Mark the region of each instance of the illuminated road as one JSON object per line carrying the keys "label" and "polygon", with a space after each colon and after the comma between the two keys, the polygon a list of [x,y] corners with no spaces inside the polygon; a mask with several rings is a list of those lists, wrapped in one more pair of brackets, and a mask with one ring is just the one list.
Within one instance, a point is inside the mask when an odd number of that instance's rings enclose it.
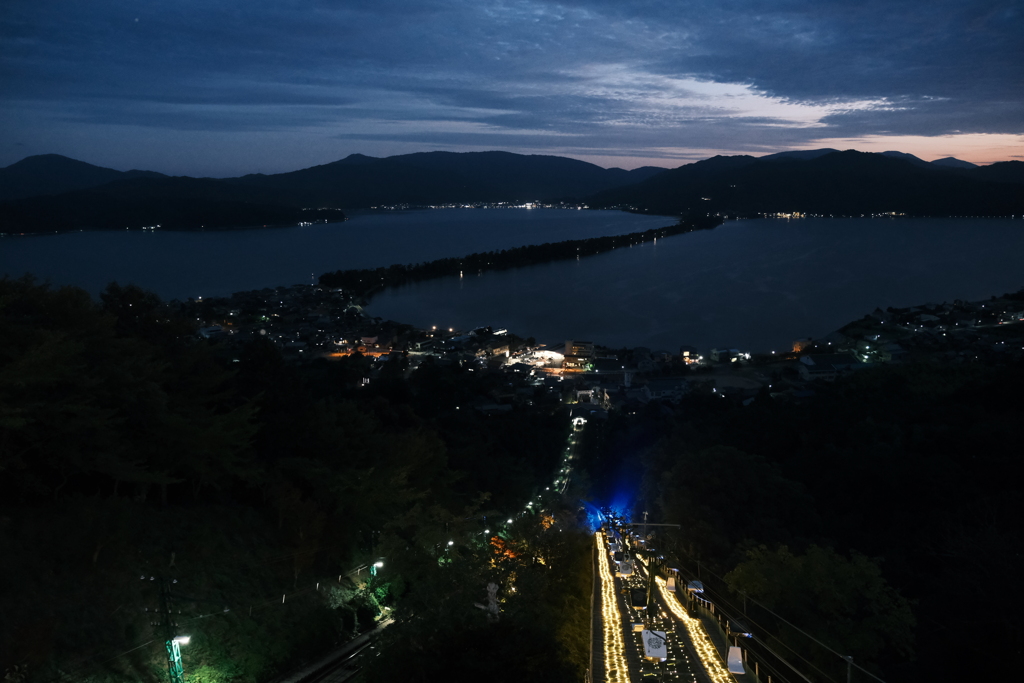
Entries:
{"label": "illuminated road", "polygon": [[674,593],[669,591],[665,580],[660,577],[655,577],[655,583],[658,592],[659,602],[663,607],[667,608],[677,622],[682,625],[686,632],[688,643],[693,649],[707,678],[715,683],[724,683],[735,681],[723,662],[700,620],[689,616],[687,612]]}
{"label": "illuminated road", "polygon": [[595,539],[598,550],[597,554],[599,589],[598,601],[595,605],[595,621],[600,614],[600,641],[603,647],[600,653],[595,653],[595,681],[605,681],[609,683],[627,683],[630,679],[625,653],[626,629],[618,601],[618,595],[607,549],[601,532],[596,532]]}
{"label": "illuminated road", "polygon": [[[683,606],[660,577],[654,577],[651,605],[648,610],[633,608],[628,601],[630,590],[647,591],[648,576],[642,563],[636,562],[636,571],[630,577],[615,577],[616,564],[611,557],[602,531],[594,535],[597,546],[597,594],[595,598],[594,628],[595,632],[593,682],[598,683],[649,683],[675,681],[682,683],[735,683],[699,620],[689,616]],[[641,627],[666,633],[667,656],[664,661],[656,661],[645,657],[640,631]]]}

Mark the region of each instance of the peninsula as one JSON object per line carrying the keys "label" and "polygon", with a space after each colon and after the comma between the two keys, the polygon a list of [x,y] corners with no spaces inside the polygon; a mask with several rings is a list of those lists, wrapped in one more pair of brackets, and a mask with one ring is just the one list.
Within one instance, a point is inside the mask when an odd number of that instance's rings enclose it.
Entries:
{"label": "peninsula", "polygon": [[720,216],[706,215],[680,219],[675,225],[633,233],[524,246],[510,249],[469,254],[463,257],[444,258],[422,263],[405,265],[395,264],[388,267],[342,270],[323,274],[319,280],[321,285],[339,288],[358,298],[368,300],[375,294],[387,288],[435,278],[481,273],[486,271],[511,269],[554,261],[575,259],[685,233],[717,227],[724,221]]}

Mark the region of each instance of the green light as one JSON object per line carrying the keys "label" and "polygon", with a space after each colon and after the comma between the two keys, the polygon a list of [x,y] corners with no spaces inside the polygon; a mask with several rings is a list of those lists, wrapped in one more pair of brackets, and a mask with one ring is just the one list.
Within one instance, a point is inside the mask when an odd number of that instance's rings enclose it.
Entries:
{"label": "green light", "polygon": [[175,639],[166,641],[166,647],[168,655],[168,667],[171,683],[186,683],[183,671],[179,643],[188,641],[187,639],[175,638]]}

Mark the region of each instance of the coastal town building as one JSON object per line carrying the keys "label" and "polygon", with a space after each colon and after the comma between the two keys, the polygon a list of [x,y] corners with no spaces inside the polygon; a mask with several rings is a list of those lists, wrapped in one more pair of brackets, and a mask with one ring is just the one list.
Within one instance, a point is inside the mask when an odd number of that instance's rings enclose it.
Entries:
{"label": "coastal town building", "polygon": [[701,363],[703,360],[703,356],[701,355],[696,347],[688,346],[682,346],[680,349],[680,356],[683,362],[687,365],[695,365]]}
{"label": "coastal town building", "polygon": [[869,364],[858,361],[851,353],[835,353],[833,354],[816,354],[801,356],[798,368],[800,377],[806,381],[817,380],[834,381],[840,374],[867,366]]}
{"label": "coastal town building", "polygon": [[929,358],[953,364],[995,359],[1001,362],[1024,358],[1024,292],[975,302],[959,301],[906,308],[879,309],[821,338],[798,340],[793,353],[757,355],[726,347],[703,353],[695,347],[681,346],[677,354],[640,347],[613,351],[579,339],[545,346],[487,326],[463,332],[450,327],[422,329],[368,315],[343,290],[315,285],[300,285],[236,293],[230,297],[202,299],[174,304],[197,322],[196,336],[231,353],[258,338],[275,345],[287,362],[305,363],[360,354],[369,360],[362,376],[352,381],[371,386],[387,367],[400,362],[407,377],[425,362],[442,367],[458,366],[478,375],[499,374],[503,377],[482,399],[464,407],[491,417],[532,406],[579,405],[581,418],[589,419],[619,410],[627,413],[655,409],[667,414],[690,393],[717,395],[745,405],[759,400],[762,392],[780,400],[810,400],[815,394],[811,381],[832,381],[844,374],[875,364]]}
{"label": "coastal town building", "polygon": [[583,372],[589,369],[590,363],[594,356],[594,343],[589,341],[579,341],[567,340],[565,346],[565,350],[562,367],[564,372]]}
{"label": "coastal town building", "polygon": [[734,363],[743,360],[750,360],[752,354],[743,352],[735,348],[722,349],[714,348],[710,352],[710,361],[718,363],[725,363],[730,362]]}

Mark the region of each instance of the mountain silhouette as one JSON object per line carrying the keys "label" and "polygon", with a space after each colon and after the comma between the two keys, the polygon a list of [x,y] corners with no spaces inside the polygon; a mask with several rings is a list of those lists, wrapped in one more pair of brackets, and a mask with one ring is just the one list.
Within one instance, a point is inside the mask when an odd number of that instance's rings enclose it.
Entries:
{"label": "mountain silhouette", "polygon": [[971,177],[995,182],[1014,183],[1024,184],[1024,161],[1015,161],[1011,161],[994,163],[987,166],[982,166],[968,171]]}
{"label": "mountain silhouette", "polygon": [[5,168],[0,168],[0,201],[43,195],[51,195],[99,186],[122,179],[139,177],[162,178],[167,176],[150,171],[139,171],[135,170],[124,172],[97,166],[56,154],[46,154],[28,157]]}
{"label": "mountain silhouette", "polygon": [[353,155],[332,163],[287,173],[268,175],[248,175],[226,181],[234,184],[273,189],[287,194],[300,205],[354,208],[401,204],[423,205],[468,202],[539,201],[581,198],[608,189],[642,181],[665,170],[649,167],[628,171],[616,168],[605,169],[589,163],[557,156],[525,155],[494,151],[468,153],[436,152],[418,153],[381,158]]}
{"label": "mountain silhouette", "polygon": [[789,151],[758,157],[759,161],[782,159],[801,159],[805,160],[812,159],[831,153],[838,151],[832,148],[821,148],[823,149]]}
{"label": "mountain silhouette", "polygon": [[937,166],[968,169],[979,167],[975,164],[952,157],[945,157],[934,160],[930,163]]}
{"label": "mountain silhouette", "polygon": [[0,171],[0,232],[47,232],[80,229],[135,229],[156,224],[165,229],[204,229],[270,225],[293,225],[300,221],[340,219],[340,210],[402,205],[422,206],[479,202],[584,201],[596,208],[616,207],[669,215],[716,213],[743,215],[785,212],[856,215],[894,212],[915,215],[1024,215],[1024,162],[1003,162],[979,168],[951,158],[931,163],[901,152],[870,153],[822,149],[785,152],[757,158],[750,156],[719,156],[670,170],[648,167],[627,171],[556,156],[515,154],[507,152],[426,152],[379,158],[355,154],[334,162],[281,174],[254,174],[225,179],[173,177],[146,171],[119,172],[56,155],[29,157]]}
{"label": "mountain silhouette", "polygon": [[[571,200],[652,177],[665,169],[647,167],[630,171],[603,168],[581,161],[561,157],[493,152],[466,153],[432,152],[377,158],[356,154],[328,164],[280,174],[256,174],[224,179],[173,177],[143,172],[123,173],[53,155],[31,157],[0,171],[7,172],[11,187],[21,188],[8,194],[9,201],[0,202],[0,232],[47,232],[78,229],[131,229],[159,224],[162,228],[191,229],[287,224],[310,219],[338,217],[338,213],[319,214],[301,211],[401,205],[430,205],[475,202],[507,202]],[[30,187],[43,188],[48,196],[26,196]],[[73,191],[58,193],[53,188],[73,186]],[[57,182],[73,175],[74,182]],[[54,176],[46,183],[47,170]]]}
{"label": "mountain silhouette", "polygon": [[277,203],[273,194],[250,188],[236,188],[220,180],[187,178],[129,178],[97,187],[50,196],[43,196],[0,202],[0,233],[36,233],[91,229],[136,229],[157,226],[163,229],[193,230],[292,225],[302,221],[325,220],[343,220],[342,212],[306,211],[287,203]]}
{"label": "mountain silhouette", "polygon": [[1019,181],[1018,162],[1008,162],[970,169],[946,168],[903,155],[864,153],[851,150],[822,154],[809,159],[778,157],[760,160],[748,156],[716,157],[670,170],[636,185],[602,192],[590,200],[592,206],[630,208],[662,214],[719,213],[738,215],[797,212],[832,215],[865,215],[892,212],[919,216],[1024,215],[1024,186]]}

